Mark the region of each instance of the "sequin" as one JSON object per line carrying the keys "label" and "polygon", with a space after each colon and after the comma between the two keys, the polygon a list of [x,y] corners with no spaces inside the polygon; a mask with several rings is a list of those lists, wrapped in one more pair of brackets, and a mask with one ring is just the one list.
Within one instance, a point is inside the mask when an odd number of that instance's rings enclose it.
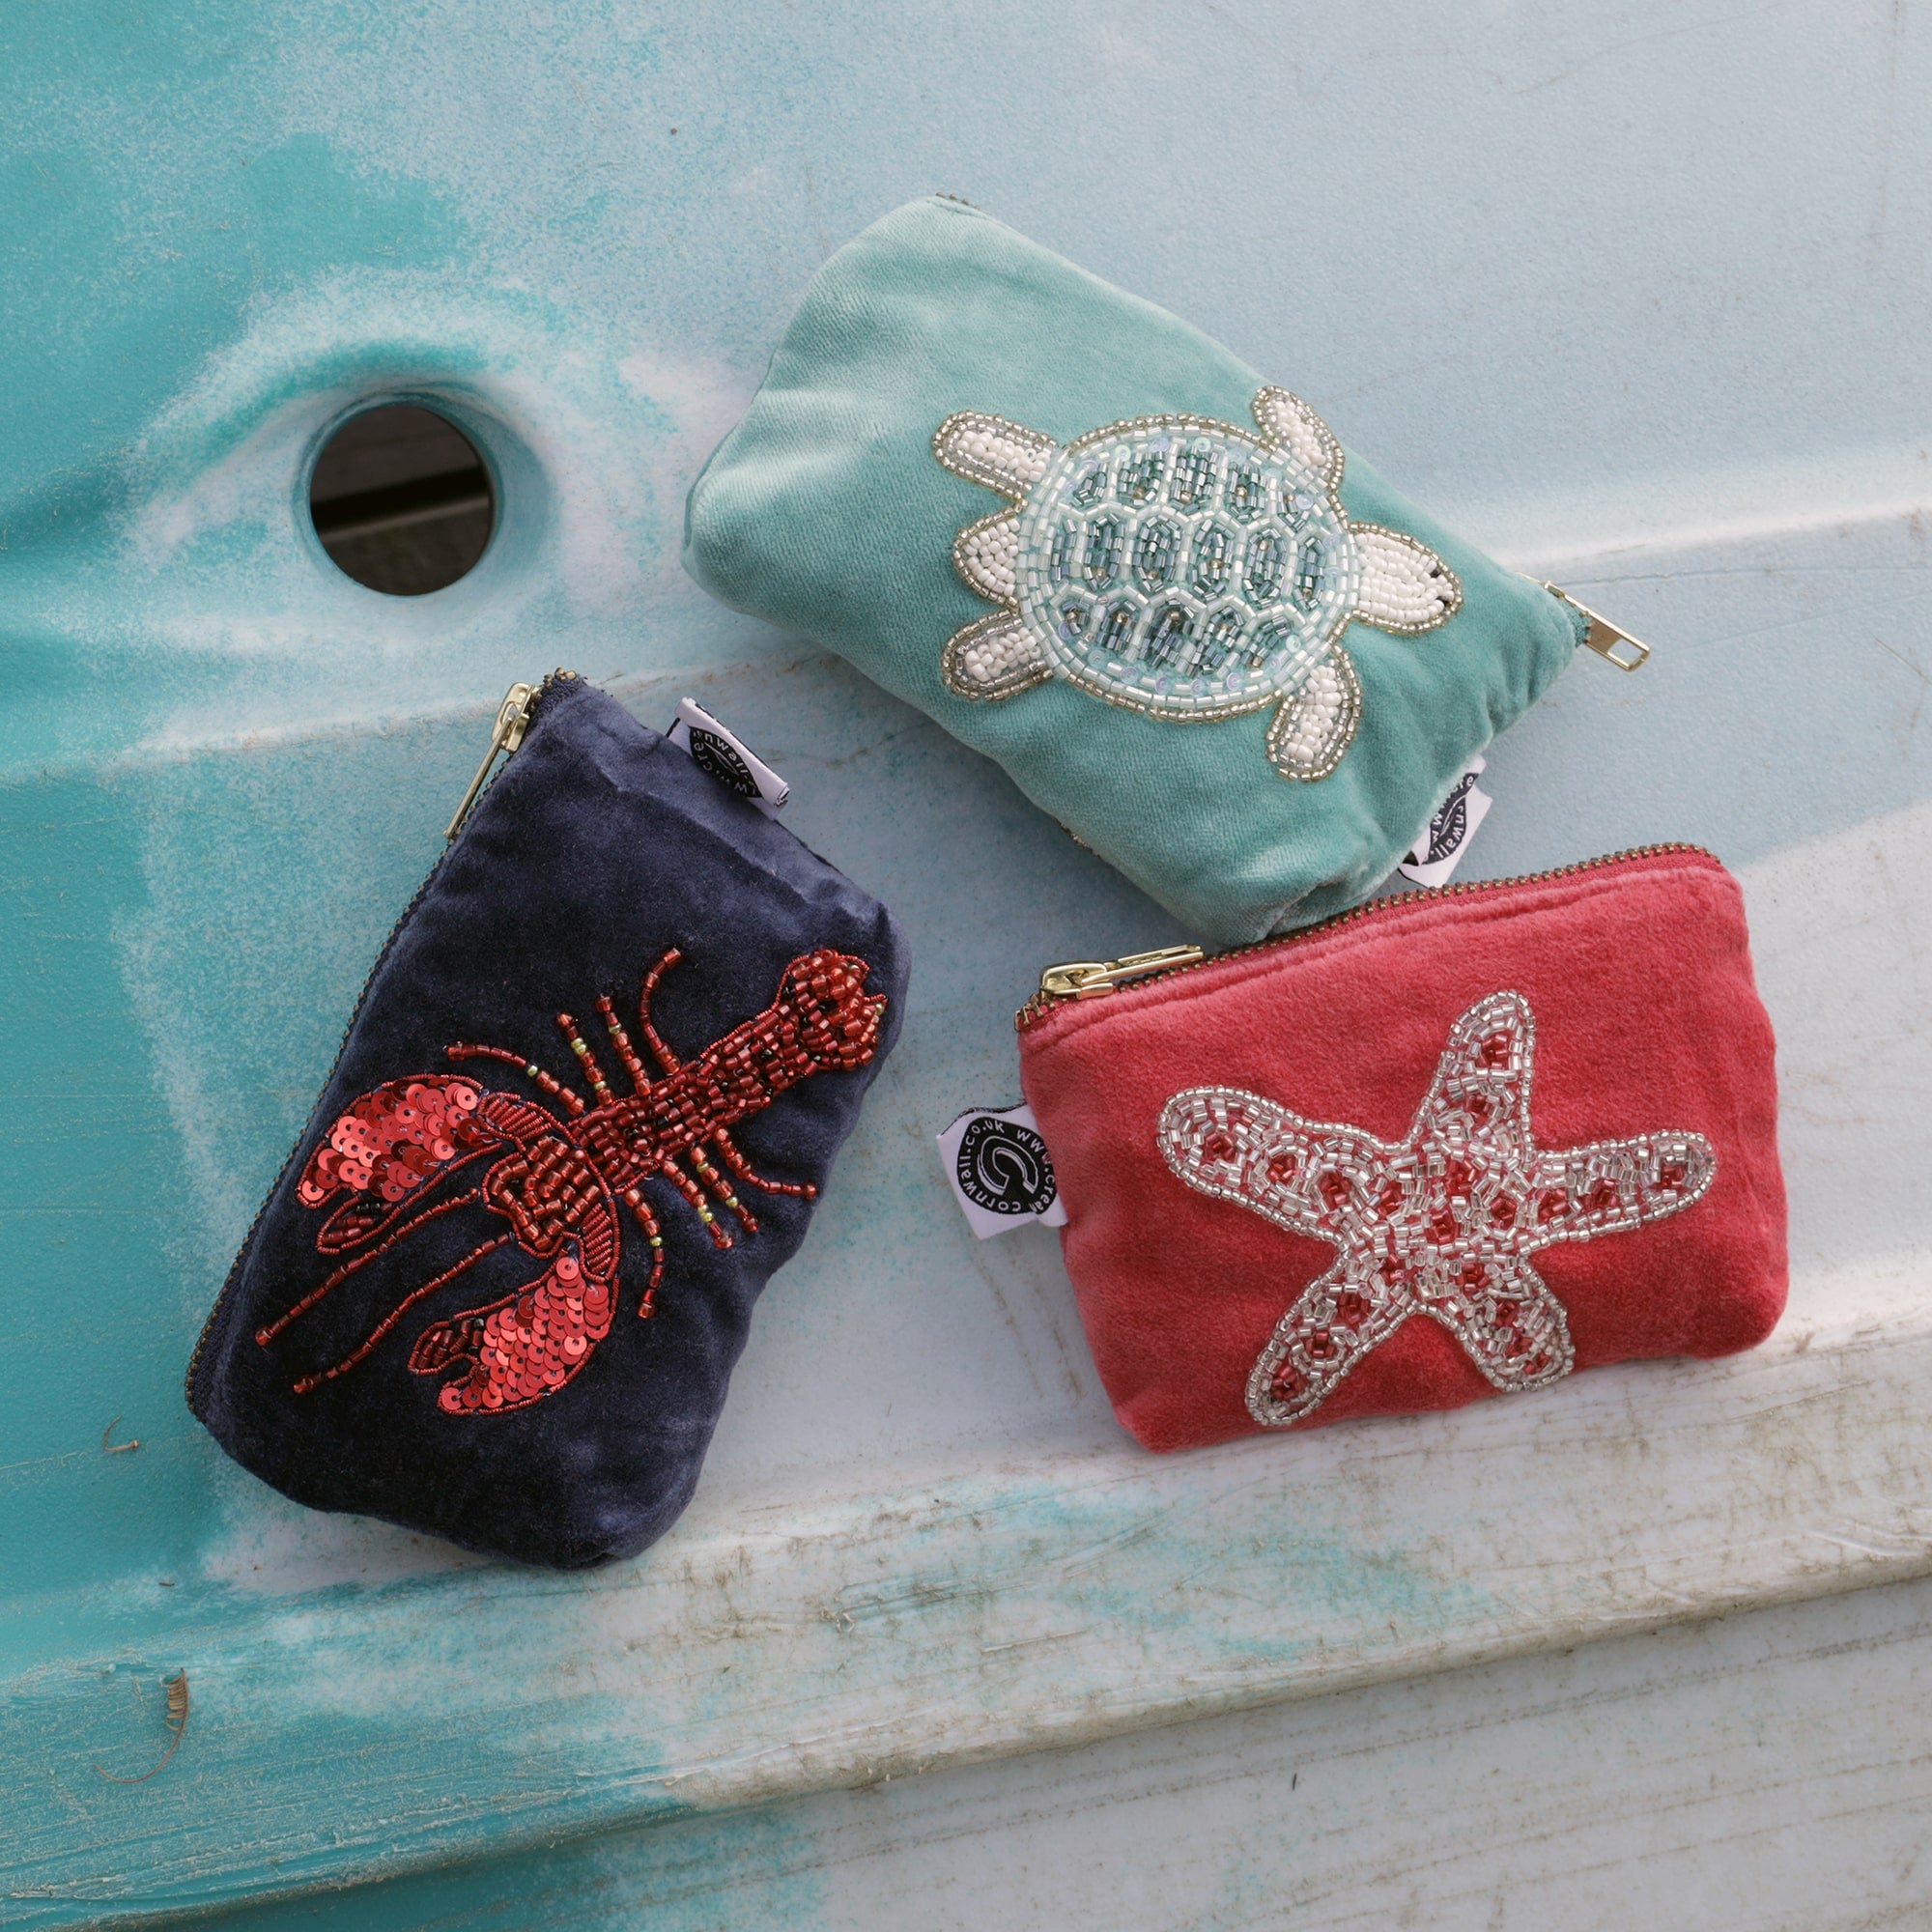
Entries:
{"label": "sequin", "polygon": [[1563,1306],[1528,1263],[1539,1248],[1630,1231],[1692,1206],[1714,1182],[1717,1157],[1704,1136],[1673,1129],[1551,1152],[1535,1146],[1528,1117],[1534,1019],[1523,996],[1504,990],[1475,1004],[1457,1020],[1406,1140],[1394,1146],[1352,1127],[1313,1122],[1262,1095],[1227,1087],[1202,1087],[1176,1094],[1162,1111],[1156,1136],[1166,1162],[1187,1185],[1241,1205],[1293,1233],[1318,1236],[1338,1249],[1336,1262],[1297,1296],[1256,1361],[1245,1385],[1248,1412],[1264,1427],[1283,1427],[1311,1416],[1341,1380],[1412,1314],[1428,1315],[1454,1335],[1491,1385],[1506,1392],[1540,1386],[1569,1373],[1576,1363]]}
{"label": "sequin", "polygon": [[[587,1103],[536,1063],[505,1048],[458,1042],[446,1049],[451,1060],[501,1062],[564,1105],[565,1116],[458,1075],[422,1075],[390,1082],[360,1096],[335,1121],[297,1180],[297,1200],[319,1210],[346,1193],[316,1237],[320,1253],[351,1257],[255,1337],[266,1348],[319,1301],[433,1219],[479,1205],[510,1226],[402,1298],[349,1356],[292,1384],[304,1395],[358,1366],[412,1307],[509,1242],[546,1264],[543,1276],[493,1303],[431,1322],[414,1341],[408,1367],[425,1378],[461,1370],[437,1390],[438,1406],[449,1415],[516,1411],[566,1385],[609,1332],[615,1307],[624,1208],[644,1232],[651,1262],[638,1315],[649,1318],[665,1267],[665,1242],[642,1183],[654,1176],[670,1181],[718,1249],[730,1249],[735,1237],[705,1198],[717,1200],[748,1236],[759,1227],[737,1186],[810,1201],[814,1187],[762,1177],[739,1151],[728,1130],[807,1077],[862,1067],[874,1056],[888,1000],[866,992],[867,960],[826,949],[798,955],[783,970],[772,1005],[690,1059],[680,1059],[654,1028],[649,1009],[659,982],[683,955],[671,948],[642,980],[638,1030],[662,1075],[653,1080],[607,995],[596,1004],[632,1091],[618,1095],[569,1012],[556,1019],[595,1104]],[[464,1191],[433,1198],[441,1183],[486,1154],[493,1164]]]}

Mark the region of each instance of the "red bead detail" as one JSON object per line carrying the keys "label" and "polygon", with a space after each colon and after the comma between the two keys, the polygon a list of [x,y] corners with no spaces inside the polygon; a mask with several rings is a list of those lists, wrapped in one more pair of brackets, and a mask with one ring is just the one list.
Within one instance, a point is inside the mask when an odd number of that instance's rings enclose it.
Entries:
{"label": "red bead detail", "polygon": [[[349,1357],[294,1384],[303,1394],[363,1361],[413,1304],[510,1241],[548,1264],[538,1280],[496,1302],[430,1324],[412,1349],[410,1369],[423,1376],[469,1368],[438,1391],[439,1407],[452,1415],[515,1411],[555,1391],[575,1376],[611,1326],[621,1245],[620,1200],[644,1230],[653,1263],[638,1314],[650,1317],[665,1263],[657,1218],[639,1184],[653,1175],[670,1179],[721,1249],[733,1241],[705,1202],[707,1188],[749,1236],[759,1225],[707,1151],[748,1187],[810,1200],[813,1186],[760,1177],[732,1141],[727,1129],[819,1071],[852,1070],[873,1058],[888,1000],[865,992],[868,962],[826,948],[797,956],[784,969],[771,1006],[682,1063],[651,1027],[648,1005],[661,978],[682,955],[670,949],[643,981],[639,1028],[665,1075],[652,1083],[606,997],[597,1004],[634,1092],[615,1096],[569,1013],[556,1018],[598,1100],[594,1108],[525,1056],[490,1045],[452,1044],[451,1059],[504,1062],[570,1110],[562,1121],[547,1108],[445,1073],[391,1082],[361,1096],[339,1118],[297,1182],[298,1200],[313,1208],[347,1193],[317,1237],[324,1254],[364,1249],[256,1337],[265,1347],[335,1287],[432,1217],[479,1203],[511,1225],[403,1298]],[[411,1207],[458,1167],[485,1152],[498,1156],[476,1187],[411,1213]]]}
{"label": "red bead detail", "polygon": [[1203,1144],[1203,1152],[1208,1158],[1218,1161],[1232,1160],[1237,1152],[1236,1141],[1224,1129],[1216,1128],[1206,1137]]}
{"label": "red bead detail", "polygon": [[[1338,1250],[1332,1265],[1304,1287],[1277,1325],[1247,1383],[1248,1411],[1264,1428],[1307,1419],[1371,1348],[1418,1311],[1446,1326],[1496,1389],[1520,1388],[1568,1372],[1577,1362],[1564,1304],[1524,1263],[1552,1240],[1590,1240],[1688,1206],[1707,1182],[1708,1142],[1682,1129],[1545,1152],[1531,1132],[1529,1083],[1535,1022],[1522,995],[1501,991],[1470,1007],[1455,1021],[1406,1139],[1395,1145],[1294,1113],[1263,1095],[1218,1087],[1174,1094],[1161,1113],[1159,1148],[1179,1179],[1209,1193],[1227,1193],[1300,1234],[1318,1236]],[[1225,1151],[1227,1125],[1267,1136],[1261,1165],[1238,1170],[1239,1190],[1208,1164]],[[1292,1176],[1299,1182],[1293,1192],[1274,1192]],[[1260,1395],[1265,1377],[1275,1402]]]}

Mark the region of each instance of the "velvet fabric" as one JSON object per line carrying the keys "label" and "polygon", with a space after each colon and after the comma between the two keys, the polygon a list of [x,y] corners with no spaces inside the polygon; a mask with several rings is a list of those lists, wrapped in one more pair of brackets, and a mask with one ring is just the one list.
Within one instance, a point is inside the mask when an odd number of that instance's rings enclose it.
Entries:
{"label": "velvet fabric", "polygon": [[[822,643],[1001,765],[1031,799],[1212,945],[1236,945],[1334,913],[1371,893],[1423,830],[1463,765],[1542,694],[1574,654],[1581,621],[1533,581],[1498,565],[1406,500],[1351,451],[1339,491],[1350,521],[1392,527],[1426,543],[1461,579],[1462,609],[1429,635],[1406,638],[1349,621],[1339,637],[1360,678],[1361,723],[1338,768],[1317,782],[1287,781],[1270,764],[1265,742],[1273,707],[1211,723],[1157,720],[1054,680],[993,703],[957,696],[941,678],[948,638],[994,608],[963,583],[952,558],[955,535],[1006,500],[935,461],[934,433],[953,411],[990,412],[1065,442],[1119,419],[1181,411],[1245,427],[1264,378],[1192,325],[1115,288],[964,204],[934,197],[895,211],[834,255],[812,280],[746,417],[713,454],[688,499],[685,564],[721,600]],[[1293,369],[1268,371],[1265,381],[1298,386]]]}
{"label": "velvet fabric", "polygon": [[[1707,1192],[1665,1219],[1535,1252],[1531,1265],[1564,1306],[1578,1370],[1634,1357],[1721,1355],[1758,1344],[1778,1320],[1786,1293],[1785,1200],[1776,1146],[1774,1037],[1754,986],[1740,892],[1711,855],[1681,849],[1620,857],[1561,874],[1391,899],[1317,930],[1085,1003],[1063,1004],[1022,1030],[1022,1077],[1068,1209],[1063,1249],[1099,1373],[1122,1425],[1151,1450],[1185,1449],[1258,1430],[1243,1389],[1278,1321],[1337,1256],[1335,1246],[1183,1183],[1157,1147],[1156,1123],[1175,1094],[1210,1083],[1262,1094],[1312,1122],[1345,1124],[1396,1144],[1407,1135],[1459,1015],[1500,991],[1523,995],[1535,1018],[1528,1125],[1538,1148],[1554,1152],[1598,1141],[1676,1130],[1705,1136],[1717,1164]],[[1495,1393],[1454,1337],[1434,1320],[1413,1315],[1359,1362],[1299,1428],[1362,1416],[1448,1408]]]}
{"label": "velvet fabric", "polygon": [[[499,1209],[479,1199],[432,1217],[342,1280],[264,1347],[256,1338],[319,1287],[344,1260],[318,1252],[318,1235],[343,1198],[307,1206],[302,1179],[357,1096],[415,1076],[469,1079],[548,1146],[569,1107],[513,1064],[446,1058],[451,1042],[493,1043],[544,1069],[594,1109],[596,1098],[556,1021],[567,1010],[615,1092],[632,1091],[596,1000],[607,994],[650,1075],[660,1077],[638,1020],[640,977],[672,946],[683,953],[656,989],[652,1014],[663,1040],[684,1062],[772,1005],[789,962],[827,948],[865,963],[865,996],[885,1000],[863,1065],[819,1067],[729,1129],[740,1154],[762,1178],[820,1189],[902,1022],[907,968],[905,942],[886,909],[605,694],[578,681],[551,681],[540,694],[529,729],[394,932],[376,967],[316,1110],[236,1263],[188,1372],[189,1405],[231,1457],[294,1499],[320,1509],[359,1512],[526,1562],[572,1569],[637,1552],[665,1531],[690,1498],[760,1290],[804,1239],[811,1203],[726,1178],[758,1224],[749,1233],[714,1194],[706,1207],[733,1242],[721,1249],[669,1178],[653,1174],[639,1191],[662,1230],[665,1267],[649,1320],[639,1319],[653,1254],[639,1217],[618,1198],[620,1259],[614,1308],[569,1380],[519,1407],[448,1413],[439,1397],[460,1373],[412,1373],[411,1355],[435,1323],[536,1284],[550,1265]],[[294,1384],[348,1358],[407,1297],[495,1236],[503,1243],[419,1302],[355,1366],[299,1394]],[[408,1209],[465,1192],[499,1158],[496,1150],[408,1194]],[[592,1253],[581,1227],[551,1257]]]}

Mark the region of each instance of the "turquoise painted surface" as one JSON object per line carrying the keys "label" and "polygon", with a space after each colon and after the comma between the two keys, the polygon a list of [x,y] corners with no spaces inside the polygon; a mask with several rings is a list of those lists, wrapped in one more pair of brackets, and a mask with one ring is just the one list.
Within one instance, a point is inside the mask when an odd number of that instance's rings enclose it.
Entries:
{"label": "turquoise painted surface", "polygon": [[[690,1802],[648,1783],[675,1749],[768,1744],[756,1695],[694,1712],[633,1659],[623,1738],[600,1735],[596,1673],[533,1728],[509,1690],[478,1692],[482,1745],[444,1733],[408,1676],[355,1679],[420,1645],[426,1683],[468,1682],[517,1648],[524,1579],[283,1505],[225,1464],[179,1406],[180,1372],[206,1301],[306,1108],[369,955],[425,867],[501,687],[559,661],[606,677],[659,722],[687,688],[711,700],[793,780],[801,833],[902,912],[923,960],[915,1021],[809,1248],[767,1304],[693,1530],[929,1478],[987,1485],[1019,1541],[1078,1548],[1079,1513],[1010,1463],[1115,1452],[1050,1247],[968,1244],[939,1194],[928,1135],[962,1105],[1012,1093],[1007,1017],[1040,963],[1181,936],[970,756],[854,677],[706,603],[675,564],[685,483],[749,396],[810,270],[885,208],[946,187],[1203,326],[1309,396],[1404,489],[1515,560],[1587,553],[1567,579],[1663,647],[1638,680],[1581,662],[1492,756],[1478,870],[1515,871],[1663,835],[1705,839],[1735,863],[1932,796],[1922,531],[1932,380],[1916,347],[1928,295],[1927,24],[1910,10],[1627,6],[1339,11],[829,6],[807,15],[590,5],[541,17],[492,5],[13,8],[0,22],[0,100],[10,129],[0,226],[0,827],[7,916],[0,923],[0,1663],[8,1688],[0,1919],[53,1925],[235,1900],[475,1855],[514,1811],[519,1844],[663,1815]],[[384,395],[429,399],[470,430],[499,478],[503,532],[474,576],[434,599],[384,601],[333,572],[299,514],[306,460],[345,410]],[[1316,1595],[1411,1637],[1486,1608],[1401,1575],[1341,1566]],[[1805,1237],[1834,1254],[1899,1243],[1914,1204],[1819,1196]],[[189,1740],[153,1784],[102,1785],[159,1748],[159,1677],[199,1661]],[[1292,1648],[1255,1620],[1230,1626],[1231,1667],[1287,1668]],[[1107,1578],[1097,1612],[1171,1640],[1124,1573]],[[1179,1567],[1248,1533],[1237,1515],[1160,1548]],[[955,1546],[912,1538],[905,1572],[929,1587]],[[987,1698],[1054,1697],[1049,1669],[987,1684]],[[420,1923],[420,1891],[363,1922]],[[785,1829],[731,1827],[751,1858]],[[581,1583],[589,1652],[601,1584]]]}

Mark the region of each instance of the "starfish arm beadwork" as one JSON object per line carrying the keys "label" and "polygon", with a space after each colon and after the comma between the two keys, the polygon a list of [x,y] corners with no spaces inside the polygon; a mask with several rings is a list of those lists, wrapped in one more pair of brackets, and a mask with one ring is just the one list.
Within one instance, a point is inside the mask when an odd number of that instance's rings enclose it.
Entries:
{"label": "starfish arm beadwork", "polygon": [[1707,1141],[1694,1134],[1666,1133],[1596,1144],[1561,1153],[1544,1154],[1536,1162],[1533,1179],[1539,1233],[1545,1241],[1583,1240],[1599,1235],[1624,1232],[1690,1205],[1707,1190],[1715,1175],[1715,1159]]}
{"label": "starfish arm beadwork", "polygon": [[1409,1138],[1431,1131],[1444,1139],[1478,1137],[1500,1150],[1518,1151],[1530,1146],[1529,1094],[1535,1028],[1528,1004],[1519,993],[1502,991],[1473,1005],[1452,1025],[1433,1081]]}
{"label": "starfish arm beadwork", "polygon": [[1268,1421],[1279,1426],[1312,1412],[1358,1363],[1414,1312],[1407,1303],[1391,1296],[1375,1296],[1371,1284],[1361,1281],[1346,1256],[1314,1281],[1283,1318],[1250,1374],[1245,1397],[1252,1414],[1266,1408]]}
{"label": "starfish arm beadwork", "polygon": [[1162,1150],[1171,1167],[1194,1188],[1245,1205],[1287,1230],[1340,1242],[1350,1202],[1384,1169],[1395,1151],[1375,1138],[1349,1127],[1309,1122],[1268,1099],[1235,1089],[1201,1088],[1175,1095],[1164,1110],[1160,1126]]}
{"label": "starfish arm beadwork", "polygon": [[1671,1130],[1546,1154],[1533,1144],[1529,1109],[1535,1024],[1526,1000],[1505,990],[1473,1005],[1452,1026],[1433,1081],[1405,1141],[1393,1146],[1353,1127],[1309,1122],[1266,1097],[1230,1087],[1192,1088],[1173,1096],[1163,1110],[1156,1136],[1167,1163],[1188,1186],[1240,1204],[1291,1232],[1313,1235],[1337,1248],[1337,1261],[1294,1300],[1254,1365],[1245,1393],[1250,1413],[1264,1426],[1281,1427],[1311,1415],[1362,1359],[1412,1314],[1428,1315],[1454,1335],[1489,1383],[1504,1392],[1540,1386],[1570,1372],[1576,1361],[1564,1308],[1528,1261],[1541,1247],[1628,1231],[1693,1205],[1715,1179],[1715,1155],[1703,1136]]}
{"label": "starfish arm beadwork", "polygon": [[1445,1279],[1424,1285],[1416,1296],[1418,1308],[1454,1335],[1483,1376],[1501,1393],[1539,1387],[1571,1372],[1576,1363],[1564,1307],[1527,1260],[1518,1256],[1498,1256],[1478,1264],[1464,1263]]}

